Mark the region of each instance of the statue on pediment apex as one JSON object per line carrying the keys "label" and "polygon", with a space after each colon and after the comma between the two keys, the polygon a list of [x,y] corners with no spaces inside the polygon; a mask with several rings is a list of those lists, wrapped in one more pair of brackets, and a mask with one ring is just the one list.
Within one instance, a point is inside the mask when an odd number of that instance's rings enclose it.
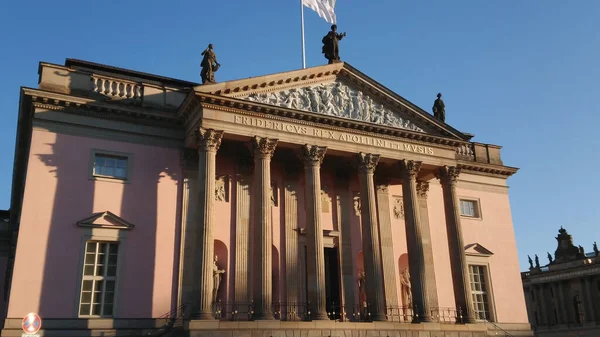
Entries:
{"label": "statue on pediment apex", "polygon": [[325,58],[329,60],[328,64],[336,63],[340,62],[339,49],[339,41],[345,37],[347,33],[337,34],[337,25],[331,25],[331,31],[327,35],[323,37],[322,42],[323,43],[322,52],[324,54]]}
{"label": "statue on pediment apex", "polygon": [[598,246],[596,242],[594,242],[593,246],[593,250],[594,252],[596,257],[600,256],[600,252],[598,248]]}
{"label": "statue on pediment apex", "polygon": [[437,97],[437,98],[434,102],[434,104],[432,108],[434,115],[435,118],[443,122],[445,122],[445,105],[442,99],[442,94],[438,92]]}
{"label": "statue on pediment apex", "polygon": [[209,83],[215,83],[214,73],[220,68],[220,64],[217,61],[215,52],[213,50],[213,45],[209,44],[207,48],[202,53],[203,58],[200,65],[202,69],[200,74],[202,79],[202,84]]}
{"label": "statue on pediment apex", "polygon": [[573,244],[573,240],[571,235],[561,226],[559,234],[556,238],[558,242],[558,246],[555,252],[555,263],[561,263],[575,260],[583,257],[579,248]]}

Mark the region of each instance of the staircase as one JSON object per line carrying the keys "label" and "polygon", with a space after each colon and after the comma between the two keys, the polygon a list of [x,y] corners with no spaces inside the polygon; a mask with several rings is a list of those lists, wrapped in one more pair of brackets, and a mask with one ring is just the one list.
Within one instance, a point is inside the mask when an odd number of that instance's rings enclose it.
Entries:
{"label": "staircase", "polygon": [[498,336],[511,337],[515,337],[515,336],[506,331],[497,325],[493,322],[486,320],[485,319],[486,324],[487,324],[491,325],[491,329],[488,329],[487,334],[489,336]]}
{"label": "staircase", "polygon": [[[173,337],[183,326],[183,318],[184,306],[181,306],[164,314],[157,319],[157,323],[160,325],[156,328],[151,329],[143,334],[143,336],[152,337],[158,337],[165,336],[173,331]],[[134,336],[138,337],[140,336],[137,334],[129,336]]]}

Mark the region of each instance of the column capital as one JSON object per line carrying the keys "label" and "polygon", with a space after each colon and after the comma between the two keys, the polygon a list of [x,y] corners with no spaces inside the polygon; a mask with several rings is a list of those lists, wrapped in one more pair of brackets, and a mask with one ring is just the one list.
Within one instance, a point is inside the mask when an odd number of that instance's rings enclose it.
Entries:
{"label": "column capital", "polygon": [[403,175],[407,175],[411,178],[416,178],[416,176],[420,170],[422,166],[422,162],[420,161],[416,161],[403,159],[399,161],[399,165],[402,173]]}
{"label": "column capital", "polygon": [[222,137],[224,132],[223,131],[219,131],[212,129],[208,129],[200,128],[195,132],[196,142],[199,151],[211,151],[216,152],[219,148],[221,144]]}
{"label": "column capital", "polygon": [[358,156],[359,164],[359,171],[363,173],[374,173],[375,170],[378,164],[380,158],[380,154],[368,154],[361,152],[360,152]]}
{"label": "column capital", "polygon": [[427,194],[429,190],[429,182],[425,181],[417,181],[416,189],[417,191],[417,196],[421,198],[427,198]]}
{"label": "column capital", "polygon": [[436,175],[436,176],[440,181],[442,185],[454,185],[457,181],[459,174],[460,176],[461,170],[459,167],[455,166],[442,166],[444,167],[440,167]]}
{"label": "column capital", "polygon": [[319,166],[321,165],[327,150],[327,147],[306,144],[301,147],[301,158],[303,161],[305,166]]}
{"label": "column capital", "polygon": [[273,155],[275,151],[278,141],[278,139],[274,139],[262,137],[255,136],[252,140],[253,152],[254,156],[257,156],[261,158],[266,158],[270,159]]}

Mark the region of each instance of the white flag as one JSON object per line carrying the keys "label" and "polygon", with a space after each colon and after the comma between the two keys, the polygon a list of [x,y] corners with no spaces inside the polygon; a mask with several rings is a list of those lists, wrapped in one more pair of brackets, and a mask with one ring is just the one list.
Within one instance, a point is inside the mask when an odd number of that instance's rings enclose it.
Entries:
{"label": "white flag", "polygon": [[334,10],[336,0],[302,0],[303,5],[317,12],[320,17],[324,19],[329,23],[334,24],[336,23],[336,16]]}

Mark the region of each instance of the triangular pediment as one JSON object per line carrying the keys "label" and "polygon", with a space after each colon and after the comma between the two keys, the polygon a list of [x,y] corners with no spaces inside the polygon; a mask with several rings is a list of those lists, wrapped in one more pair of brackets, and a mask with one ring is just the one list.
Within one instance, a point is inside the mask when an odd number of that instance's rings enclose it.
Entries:
{"label": "triangular pediment", "polygon": [[495,254],[480,244],[478,243],[473,243],[465,246],[465,254],[469,255],[482,256],[490,256]]}
{"label": "triangular pediment", "polygon": [[470,136],[463,133],[440,121],[422,109],[363,74],[346,63],[333,64],[245,79],[199,86],[194,91],[219,95],[269,105],[364,123],[367,123],[460,140],[469,140]]}
{"label": "triangular pediment", "polygon": [[130,223],[122,218],[108,211],[103,212],[95,213],[89,217],[88,217],[77,222],[77,225],[81,227],[106,228],[119,229],[123,229],[128,230],[133,229],[134,225]]}

